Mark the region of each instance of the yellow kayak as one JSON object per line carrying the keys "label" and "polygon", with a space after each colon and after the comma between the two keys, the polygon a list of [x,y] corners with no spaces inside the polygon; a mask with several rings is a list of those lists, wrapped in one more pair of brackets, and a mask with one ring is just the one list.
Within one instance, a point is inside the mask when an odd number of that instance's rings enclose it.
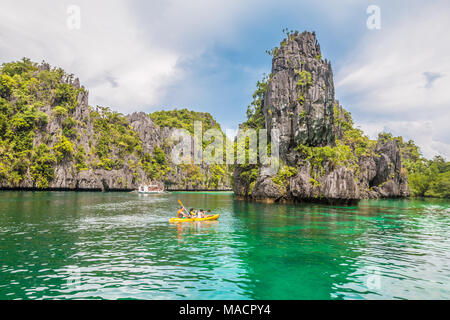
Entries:
{"label": "yellow kayak", "polygon": [[171,223],[184,222],[189,222],[206,221],[217,220],[220,216],[220,214],[216,214],[214,215],[210,215],[204,218],[172,218],[168,221]]}

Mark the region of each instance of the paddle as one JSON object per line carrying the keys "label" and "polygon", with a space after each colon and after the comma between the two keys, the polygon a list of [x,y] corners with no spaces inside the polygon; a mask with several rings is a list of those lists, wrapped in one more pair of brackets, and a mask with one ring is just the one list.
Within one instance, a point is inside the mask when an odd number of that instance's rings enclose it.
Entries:
{"label": "paddle", "polygon": [[178,199],[178,201],[183,209],[184,209],[188,216],[190,216],[190,215],[185,208],[182,202],[180,202],[182,201]]}

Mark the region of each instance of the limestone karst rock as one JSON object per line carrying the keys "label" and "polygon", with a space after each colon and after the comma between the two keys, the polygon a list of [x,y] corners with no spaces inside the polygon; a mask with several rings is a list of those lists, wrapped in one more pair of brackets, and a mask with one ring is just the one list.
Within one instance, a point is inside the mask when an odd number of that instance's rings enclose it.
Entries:
{"label": "limestone karst rock", "polygon": [[[271,202],[278,201],[319,201],[352,203],[362,198],[393,197],[403,197],[409,195],[407,176],[402,169],[399,148],[396,141],[379,141],[375,144],[365,146],[366,150],[363,154],[346,136],[347,131],[360,132],[352,128],[352,119],[335,98],[333,75],[331,63],[323,58],[315,33],[308,32],[298,33],[291,33],[281,42],[280,47],[273,50],[272,71],[268,79],[262,103],[262,109],[266,130],[278,129],[280,133],[279,145],[281,165],[279,174],[271,175],[265,174],[260,165],[236,165],[234,176],[234,192],[237,197]],[[257,177],[252,180],[248,176]],[[310,154],[304,153],[306,149]]]}
{"label": "limestone karst rock", "polygon": [[[162,126],[155,124],[150,115],[142,112],[125,116],[108,108],[89,106],[88,101],[89,92],[80,85],[80,81],[59,68],[53,68],[48,63],[36,64],[25,58],[21,61],[6,63],[0,66],[0,77],[9,81],[0,83],[0,189],[108,190],[134,190],[141,184],[157,184],[167,189],[186,190],[220,190],[231,189],[230,175],[226,166],[198,165],[191,164],[177,165],[172,162],[169,137],[175,129],[172,125]],[[188,119],[178,119],[177,124],[190,125],[191,118],[196,118],[200,113],[183,109],[184,114],[189,115]],[[209,125],[216,123],[210,114],[201,113],[201,116],[209,120]]]}
{"label": "limestone karst rock", "polygon": [[287,40],[283,42],[273,59],[271,77],[265,97],[263,110],[266,120],[266,126],[269,130],[275,128],[280,129],[280,154],[285,155],[294,146],[300,143],[315,146],[321,146],[333,143],[334,139],[332,127],[333,123],[334,90],[333,75],[330,62],[322,59],[321,50],[314,33],[304,32],[303,33],[290,35]]}

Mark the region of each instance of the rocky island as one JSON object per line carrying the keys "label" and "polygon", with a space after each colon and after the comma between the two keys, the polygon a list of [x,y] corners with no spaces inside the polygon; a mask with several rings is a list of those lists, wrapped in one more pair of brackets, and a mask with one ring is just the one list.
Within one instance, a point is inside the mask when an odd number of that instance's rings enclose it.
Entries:
{"label": "rocky island", "polygon": [[372,141],[354,126],[350,115],[335,98],[333,74],[330,62],[323,58],[315,33],[306,32],[288,34],[279,46],[270,52],[273,57],[271,74],[258,84],[255,99],[248,111],[248,119],[240,128],[254,128],[279,129],[280,171],[275,175],[267,175],[262,165],[237,165],[234,172],[234,193],[241,198],[271,202],[291,200],[300,201],[354,202],[362,198],[397,197],[405,197],[409,195],[407,171],[402,165],[398,140],[381,138],[377,141]]}

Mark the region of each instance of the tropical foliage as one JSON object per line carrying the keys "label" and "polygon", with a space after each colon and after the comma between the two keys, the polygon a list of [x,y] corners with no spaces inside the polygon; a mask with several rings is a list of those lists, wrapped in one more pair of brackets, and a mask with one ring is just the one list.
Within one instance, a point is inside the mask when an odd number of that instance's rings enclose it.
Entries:
{"label": "tropical foliage", "polygon": [[[70,156],[73,152],[73,146],[66,136],[59,136],[55,139],[59,141],[52,147],[41,143],[36,145],[34,142],[37,135],[43,134],[51,116],[42,110],[44,106],[48,106],[54,110],[53,114],[60,116],[68,115],[76,106],[78,94],[85,89],[75,87],[64,82],[72,77],[60,69],[50,69],[44,64],[40,66],[25,58],[20,61],[3,64],[0,69],[0,180],[5,181],[12,186],[17,186],[29,176],[37,187],[45,188],[53,178],[53,167],[56,162]],[[64,134],[71,137],[75,136],[72,119],[68,118],[64,120]]]}
{"label": "tropical foliage", "polygon": [[423,157],[418,146],[411,140],[405,142],[402,137],[394,137],[389,133],[383,133],[379,135],[381,139],[394,139],[399,143],[402,162],[408,173],[408,179],[410,190],[413,196],[422,197],[427,197],[450,198],[450,162],[446,161],[442,156],[435,156],[431,161]]}
{"label": "tropical foliage", "polygon": [[[151,152],[144,152],[142,141],[125,116],[106,107],[80,106],[85,90],[74,83],[72,75],[66,74],[61,68],[51,68],[47,63],[37,64],[25,58],[21,61],[3,64],[0,69],[0,184],[12,187],[31,184],[37,188],[48,188],[55,176],[55,167],[60,166],[71,172],[101,169],[109,171],[126,168],[136,179],[142,171],[151,179],[163,181],[173,172],[173,165],[169,161],[166,154],[169,150],[163,146],[155,146]],[[220,126],[209,113],[194,112],[182,109],[178,110],[154,112],[150,116],[158,126],[176,128],[183,128],[193,133],[195,121],[202,121],[203,131],[213,128],[220,130]],[[195,171],[201,171],[200,175],[192,174],[190,178],[194,183],[213,187],[225,182],[229,177],[229,169],[224,166],[210,166],[208,175],[196,165]],[[211,142],[205,141],[203,147]]]}
{"label": "tropical foliage", "polygon": [[255,93],[254,91],[253,95],[253,99],[251,103],[247,108],[246,116],[247,114],[247,120],[244,124],[245,128],[260,129],[265,127],[265,119],[263,111],[264,103],[264,95],[268,86],[269,78],[265,75],[261,81],[257,81]]}
{"label": "tropical foliage", "polygon": [[166,110],[154,112],[149,115],[155,124],[161,127],[166,127],[184,129],[188,130],[189,134],[194,134],[194,122],[199,120],[202,124],[203,133],[204,132],[212,128],[219,129],[220,131],[220,126],[209,113],[192,111],[185,109],[178,110],[177,108],[173,110]]}

